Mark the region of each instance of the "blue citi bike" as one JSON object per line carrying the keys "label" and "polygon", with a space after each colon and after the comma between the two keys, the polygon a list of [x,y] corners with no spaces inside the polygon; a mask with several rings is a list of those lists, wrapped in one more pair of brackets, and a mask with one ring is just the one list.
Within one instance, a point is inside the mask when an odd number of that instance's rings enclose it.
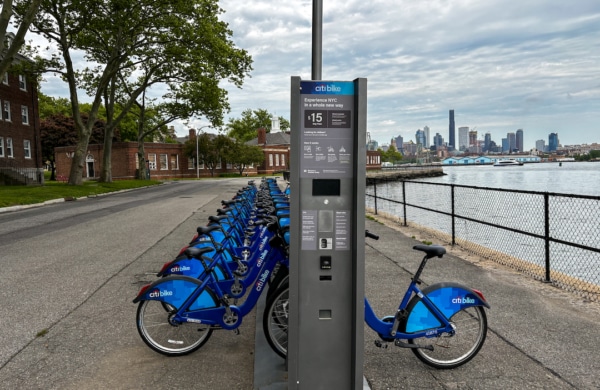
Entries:
{"label": "blue citi bike", "polygon": [[[420,265],[412,278],[395,314],[378,318],[365,296],[364,303],[366,324],[378,334],[379,338],[374,343],[379,347],[386,348],[389,342],[398,347],[410,349],[420,360],[430,366],[440,369],[452,369],[467,363],[480,351],[486,338],[487,330],[487,318],[484,308],[491,308],[481,292],[457,283],[449,282],[436,283],[422,289],[419,288],[421,275],[428,260],[435,257],[442,258],[446,251],[444,247],[436,245],[417,245],[412,248],[425,253]],[[272,295],[268,300],[263,314],[263,329],[268,342],[276,353],[283,357],[287,355],[289,296],[289,283],[285,282]],[[375,239],[380,237],[367,231],[366,236]]]}
{"label": "blue citi bike", "polygon": [[244,281],[246,286],[252,286],[243,302],[238,305],[232,298],[230,294],[231,280],[221,278],[213,271],[223,261],[220,256],[207,256],[215,251],[215,247],[201,247],[189,246],[184,252],[188,258],[196,260],[204,270],[196,277],[172,274],[142,287],[133,302],[139,304],[136,316],[136,323],[138,332],[145,343],[156,352],[169,356],[181,356],[195,351],[204,345],[215,329],[221,329],[237,331],[242,322],[243,317],[252,311],[263,291],[267,289],[269,281],[278,265],[283,265],[287,268],[289,241],[288,227],[282,227],[277,217],[272,217],[266,226],[275,232],[262,252],[255,251],[256,263]]}

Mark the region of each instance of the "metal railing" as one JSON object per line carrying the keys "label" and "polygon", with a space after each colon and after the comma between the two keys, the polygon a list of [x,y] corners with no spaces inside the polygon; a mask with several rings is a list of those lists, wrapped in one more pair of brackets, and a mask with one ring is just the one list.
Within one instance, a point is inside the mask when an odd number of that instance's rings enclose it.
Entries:
{"label": "metal railing", "polygon": [[2,181],[8,184],[37,185],[43,184],[43,175],[42,170],[35,168],[29,168],[16,166],[12,166],[9,164],[0,164],[0,174]]}
{"label": "metal railing", "polygon": [[540,280],[577,293],[591,300],[600,302],[600,197],[590,196],[487,188],[470,186],[432,183],[413,181],[371,183],[367,188],[366,207],[376,214],[384,213],[397,219],[400,224],[421,229],[448,244],[458,246],[470,252],[513,268]]}

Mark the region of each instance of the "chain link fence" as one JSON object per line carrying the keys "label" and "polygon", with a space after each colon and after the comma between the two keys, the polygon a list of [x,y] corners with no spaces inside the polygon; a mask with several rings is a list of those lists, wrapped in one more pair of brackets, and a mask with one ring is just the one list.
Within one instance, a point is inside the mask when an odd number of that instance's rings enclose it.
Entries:
{"label": "chain link fence", "polygon": [[589,300],[600,301],[600,197],[499,189],[412,181],[389,182],[377,181],[367,186],[366,207],[376,214],[382,212],[399,219],[400,224],[425,230],[444,243],[458,246],[472,253],[518,270],[537,279],[576,293]]}

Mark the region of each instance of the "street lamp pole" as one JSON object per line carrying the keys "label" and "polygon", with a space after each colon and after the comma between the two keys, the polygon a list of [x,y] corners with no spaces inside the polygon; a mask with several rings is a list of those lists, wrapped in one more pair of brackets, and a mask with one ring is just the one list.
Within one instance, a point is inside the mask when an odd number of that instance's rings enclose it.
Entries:
{"label": "street lamp pole", "polygon": [[205,125],[196,130],[196,166],[197,178],[199,178],[199,136],[200,132],[202,129],[212,127],[209,125]]}

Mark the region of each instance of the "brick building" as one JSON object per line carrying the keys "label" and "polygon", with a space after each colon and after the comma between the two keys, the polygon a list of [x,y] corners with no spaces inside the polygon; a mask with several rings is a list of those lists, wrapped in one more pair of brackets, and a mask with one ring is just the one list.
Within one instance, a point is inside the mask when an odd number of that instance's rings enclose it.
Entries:
{"label": "brick building", "polygon": [[[197,172],[193,159],[184,156],[184,145],[180,143],[144,143],[145,156],[149,170],[151,179],[163,180],[172,179],[195,178],[198,172],[200,177],[211,177],[211,171],[201,163]],[[137,157],[138,147],[138,142],[114,142],[112,150],[112,179],[117,180],[132,179],[136,178],[139,161]],[[88,146],[83,174],[85,179],[99,179],[103,162],[103,145],[94,144]],[[72,163],[72,158],[75,148],[74,146],[55,148],[56,174],[67,177]],[[214,170],[215,177],[223,173],[238,173],[236,169],[227,164],[223,164]],[[246,169],[245,173],[251,175],[256,174],[256,169]]]}
{"label": "brick building", "polygon": [[[0,184],[43,184],[43,164],[41,154],[40,131],[37,85],[32,79],[22,74],[13,74],[9,72],[3,75],[0,84],[0,107],[1,111],[0,126]],[[18,56],[15,61],[26,61],[24,57]]]}
{"label": "brick building", "polygon": [[[184,143],[190,139],[195,139],[195,130],[191,129],[188,136],[181,139],[181,143],[172,144],[164,143],[145,143],[144,148],[151,179],[171,179],[194,178],[197,174],[193,159],[184,156]],[[249,167],[243,172],[251,176],[258,174],[265,175],[275,174],[289,170],[290,144],[290,133],[283,132],[266,133],[266,129],[262,128],[257,131],[258,137],[246,144],[262,147],[265,157],[263,163],[259,166]],[[138,161],[137,156],[138,146],[137,142],[114,142],[112,152],[112,179],[135,179],[138,167]],[[103,161],[103,145],[88,145],[86,160],[83,173],[85,179],[94,179],[99,178]],[[55,147],[56,174],[62,176],[68,176],[75,147]],[[381,169],[380,153],[376,151],[367,151],[367,169]],[[239,173],[232,165],[225,162],[214,170],[214,175],[218,176],[223,173]],[[211,177],[211,172],[209,168],[201,164],[198,170],[199,177]]]}
{"label": "brick building", "polygon": [[264,128],[259,128],[257,131],[257,138],[256,138],[246,143],[249,145],[262,147],[265,158],[263,162],[260,166],[256,167],[258,174],[272,174],[284,171],[289,170],[290,146],[290,136],[289,132],[279,132],[267,133]]}

